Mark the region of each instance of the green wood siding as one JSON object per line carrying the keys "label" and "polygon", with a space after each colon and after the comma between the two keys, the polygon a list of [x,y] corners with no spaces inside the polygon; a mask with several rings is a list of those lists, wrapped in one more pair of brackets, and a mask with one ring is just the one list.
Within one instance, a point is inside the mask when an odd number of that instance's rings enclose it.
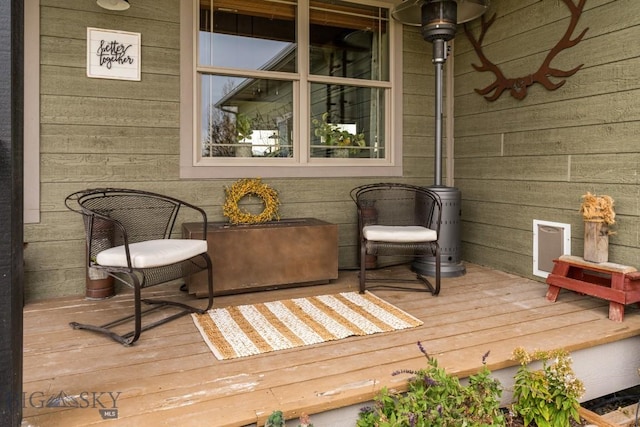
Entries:
{"label": "green wood siding", "polygon": [[[488,102],[472,90],[486,86],[493,81],[493,74],[476,72],[470,64],[480,62],[465,35],[455,38],[455,183],[462,193],[462,219],[463,259],[532,278],[533,219],[570,223],[572,227],[572,254],[582,255],[584,229],[579,211],[581,196],[587,192],[611,195],[615,200],[618,224],[617,234],[610,236],[609,261],[634,266],[640,266],[638,186],[640,111],[640,46],[634,42],[640,35],[640,3],[632,0],[588,0],[573,37],[589,26],[586,37],[576,46],[560,53],[552,63],[553,67],[567,70],[584,63],[583,68],[556,91],[548,91],[540,85],[530,87],[526,99],[518,101],[505,92],[496,102]],[[506,0],[492,0],[489,15],[497,12],[497,19],[485,38],[484,53],[510,77],[526,75],[536,70],[548,51],[564,33],[569,22],[567,6],[556,0],[514,2]]]}
{"label": "green wood siding", "polygon": [[[179,178],[180,39],[179,14],[180,0],[136,0],[126,13],[104,11],[92,1],[64,0],[40,0],[41,36],[41,114],[40,119],[41,223],[25,225],[25,287],[28,300],[83,293],[85,280],[82,218],[64,208],[64,199],[68,194],[86,188],[101,186],[121,186],[160,192],[182,198],[205,208],[211,221],[223,221],[224,188],[236,180],[185,180]],[[313,217],[339,225],[339,263],[341,268],[356,267],[356,215],[349,193],[354,186],[380,180],[372,178],[270,179],[264,181],[280,192],[282,218]],[[392,179],[422,184],[431,184],[432,144],[423,140],[432,138],[432,117],[423,117],[431,112],[432,81],[429,49],[414,28],[405,31],[404,61],[410,65],[405,73],[405,109],[411,110],[405,118],[406,142],[403,178]],[[86,73],[86,27],[121,30],[141,33],[142,80],[138,82],[87,78]]]}
{"label": "green wood siding", "polygon": [[[492,75],[475,71],[470,64],[480,62],[461,29],[455,40],[455,184],[462,192],[463,259],[532,278],[532,223],[534,219],[571,223],[573,255],[581,255],[583,227],[578,211],[581,195],[589,191],[614,197],[618,222],[617,234],[610,237],[610,261],[636,266],[640,265],[639,162],[640,100],[640,2],[633,0],[588,0],[575,34],[589,26],[583,42],[559,54],[551,65],[566,70],[584,62],[584,67],[559,90],[551,92],[538,85],[529,88],[528,96],[519,102],[506,93],[491,103],[473,91],[492,82]],[[179,175],[179,0],[136,0],[127,13],[107,12],[97,7],[94,1],[41,0],[41,28],[41,141],[41,223],[25,225],[25,287],[28,300],[84,293],[84,246],[81,219],[64,208],[64,197],[73,191],[96,186],[124,186],[156,191],[180,197],[204,207],[212,221],[221,221],[225,187],[235,180],[180,180]],[[532,73],[567,27],[569,13],[563,3],[556,0],[492,0],[488,14],[497,13],[498,19],[485,38],[485,53],[510,76]],[[423,185],[433,184],[433,66],[431,62],[431,47],[414,27],[405,27],[403,41],[404,177],[395,179]],[[280,192],[282,217],[314,217],[339,225],[340,268],[356,267],[355,209],[347,193],[356,185],[381,180],[374,178],[284,179],[264,180]],[[88,26],[142,33],[142,81],[136,82],[86,78],[86,30]]]}

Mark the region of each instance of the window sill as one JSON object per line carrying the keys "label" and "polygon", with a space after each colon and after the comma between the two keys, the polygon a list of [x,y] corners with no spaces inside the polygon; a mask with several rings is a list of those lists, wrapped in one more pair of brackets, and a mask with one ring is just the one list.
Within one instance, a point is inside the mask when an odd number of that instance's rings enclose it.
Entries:
{"label": "window sill", "polygon": [[365,166],[349,163],[342,166],[328,166],[324,165],[312,166],[281,166],[277,167],[271,166],[241,166],[237,165],[221,166],[182,166],[180,170],[180,178],[187,179],[243,178],[250,177],[278,178],[295,177],[307,177],[311,178],[324,177],[355,177],[374,176],[387,177],[402,176],[402,165],[376,166],[369,165]]}

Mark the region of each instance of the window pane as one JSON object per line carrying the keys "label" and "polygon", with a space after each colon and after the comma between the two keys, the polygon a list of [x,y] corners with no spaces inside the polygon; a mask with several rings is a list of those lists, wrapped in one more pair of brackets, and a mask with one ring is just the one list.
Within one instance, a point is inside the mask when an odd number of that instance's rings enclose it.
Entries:
{"label": "window pane", "polygon": [[388,9],[379,8],[339,1],[315,0],[311,2],[310,17],[310,72],[316,75],[388,81],[389,77],[388,50]]}
{"label": "window pane", "polygon": [[199,65],[256,70],[265,69],[273,71],[296,72],[296,10],[295,1],[286,2],[234,0],[200,0],[199,17],[200,24],[199,39]]}
{"label": "window pane", "polygon": [[311,84],[311,157],[385,158],[384,126],[385,116],[384,107],[384,89],[370,88],[343,85]]}
{"label": "window pane", "polygon": [[292,139],[293,129],[293,84],[288,81],[213,75],[203,75],[202,80],[201,129],[202,157],[293,157]]}

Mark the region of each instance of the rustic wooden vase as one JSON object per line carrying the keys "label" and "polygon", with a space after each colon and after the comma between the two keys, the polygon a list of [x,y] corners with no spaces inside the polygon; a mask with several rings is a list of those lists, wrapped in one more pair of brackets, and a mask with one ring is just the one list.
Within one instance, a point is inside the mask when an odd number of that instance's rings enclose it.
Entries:
{"label": "rustic wooden vase", "polygon": [[608,262],[608,226],[603,221],[599,221],[584,221],[584,254],[583,258],[587,261],[599,263]]}

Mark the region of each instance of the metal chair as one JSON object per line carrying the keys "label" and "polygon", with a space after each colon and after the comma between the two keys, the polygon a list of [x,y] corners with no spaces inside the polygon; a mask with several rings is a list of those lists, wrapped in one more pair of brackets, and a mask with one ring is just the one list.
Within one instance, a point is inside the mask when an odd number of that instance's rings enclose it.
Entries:
{"label": "metal chair", "polygon": [[[361,293],[365,291],[366,283],[377,282],[384,284],[372,286],[416,291],[427,291],[436,297],[440,290],[441,266],[439,240],[442,204],[438,194],[424,187],[395,183],[379,183],[360,186],[353,189],[350,194],[357,207],[360,250],[360,265],[359,284]],[[431,263],[430,257],[435,257],[435,286],[422,274],[416,272],[416,279],[390,278],[375,278],[367,274],[366,261],[367,255],[403,257],[423,257]],[[417,282],[424,286],[419,287],[399,286],[391,283]]]}
{"label": "metal chair", "polygon": [[[170,238],[180,210],[201,219],[206,231],[207,217],[203,209],[174,198],[154,193],[130,189],[100,188],[80,191],[66,197],[65,204],[68,209],[83,215],[86,237],[88,268],[100,271],[133,288],[134,294],[133,314],[98,326],[74,322],[69,323],[75,329],[84,329],[105,334],[124,345],[132,345],[139,337],[142,332],[190,313],[204,313],[212,307],[213,297],[213,283],[212,264],[207,251],[206,232],[202,240]],[[142,299],[142,289],[183,278],[204,270],[208,270],[208,302],[206,308],[202,309],[180,302],[156,299]],[[179,312],[142,325],[142,317],[159,308],[167,306],[178,307]],[[133,320],[133,330],[123,334],[116,333],[112,328]],[[141,307],[142,302],[153,306],[143,311]]]}

